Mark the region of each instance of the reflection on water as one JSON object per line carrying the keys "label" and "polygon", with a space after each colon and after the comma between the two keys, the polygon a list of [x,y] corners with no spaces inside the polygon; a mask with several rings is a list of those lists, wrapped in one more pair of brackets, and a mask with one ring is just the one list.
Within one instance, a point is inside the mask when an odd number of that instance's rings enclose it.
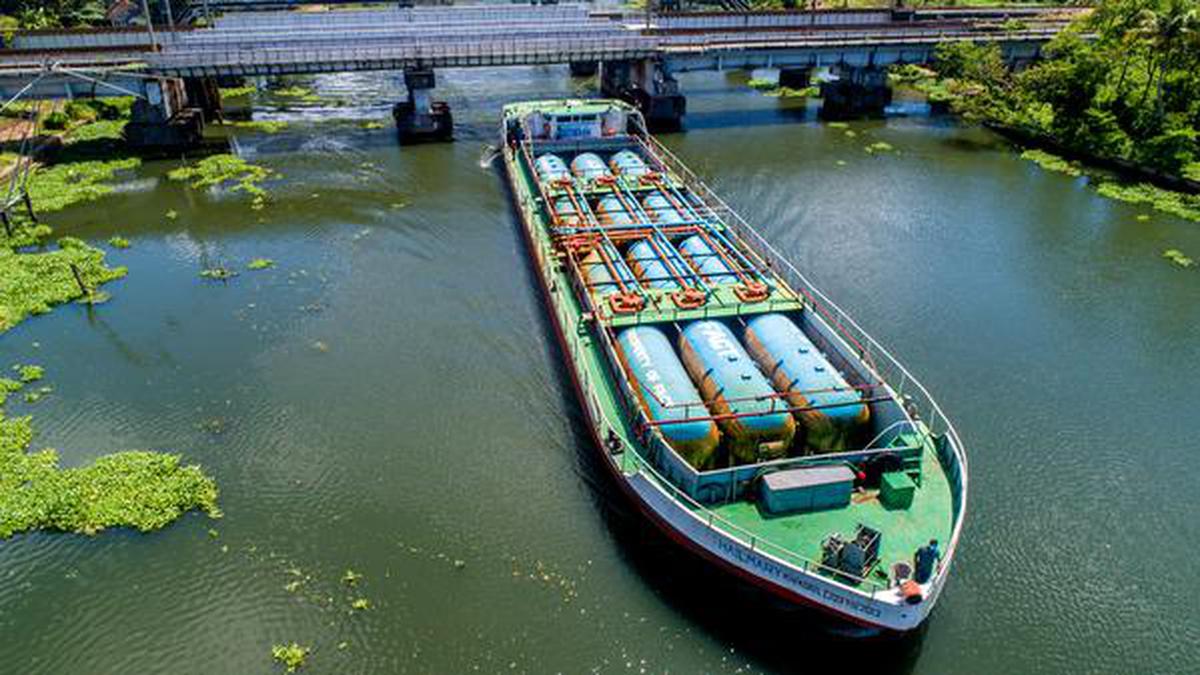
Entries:
{"label": "reflection on water", "polygon": [[[290,122],[279,135],[233,130],[240,153],[279,172],[268,209],[256,213],[234,195],[190,191],[163,178],[173,162],[150,162],[102,202],[51,216],[57,231],[101,242],[118,233],[134,244],[109,256],[131,274],[112,286],[113,301],[92,311],[72,305],[24,324],[0,339],[0,363],[40,362],[55,393],[33,406],[10,401],[8,414],[35,414],[39,446],[55,447],[68,466],[128,447],[177,451],[205,465],[222,486],[223,521],[190,517],[152,537],[114,531],[95,538],[35,534],[0,543],[0,663],[13,672],[261,672],[269,669],[271,644],[294,641],[314,646],[309,672],[672,670],[678,672],[804,671],[823,660],[896,672],[1196,671],[1197,592],[1189,577],[1197,495],[1188,467],[1198,359],[1196,277],[1161,261],[1163,248],[1200,252],[1200,231],[1192,225],[1098,198],[1087,185],[1019,160],[996,138],[901,104],[904,115],[841,129],[820,124],[811,103],[782,101],[745,89],[743,76],[688,74],[689,131],[663,140],[922,377],[954,417],[971,451],[972,512],[954,575],[927,630],[910,639],[860,646],[804,613],[784,612],[679,552],[634,518],[596,467],[536,293],[498,168],[480,169],[480,151],[492,138],[501,104],[515,99],[572,95],[582,86],[559,67],[440,71],[438,93],[454,107],[457,143],[399,148],[388,118],[404,87],[394,74],[306,78],[320,102],[263,94],[253,100],[254,116]],[[218,263],[242,273],[227,283],[203,280],[198,271]],[[244,269],[257,256],[278,261],[271,271]],[[340,581],[348,568],[365,576],[354,589]],[[893,144],[896,153],[866,153],[876,140]],[[351,612],[357,597],[369,598],[372,610]]]}

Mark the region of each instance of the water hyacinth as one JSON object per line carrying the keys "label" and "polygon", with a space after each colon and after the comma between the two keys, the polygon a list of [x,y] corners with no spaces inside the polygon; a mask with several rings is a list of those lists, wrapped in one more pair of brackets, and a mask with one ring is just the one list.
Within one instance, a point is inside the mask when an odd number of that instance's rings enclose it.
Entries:
{"label": "water hyacinth", "polygon": [[1176,266],[1183,268],[1189,268],[1195,265],[1195,261],[1178,249],[1169,249],[1163,252],[1162,256]]}
{"label": "water hyacinth", "polygon": [[285,667],[288,673],[294,672],[303,667],[312,648],[302,646],[295,642],[286,645],[279,644],[272,646],[272,657],[275,662]]}
{"label": "water hyacinth", "polygon": [[74,204],[94,200],[112,193],[114,188],[106,183],[119,171],[134,169],[141,164],[138,158],[126,158],[109,161],[90,161],[74,162],[39,168],[33,173],[28,185],[28,191],[37,212],[49,212],[61,210]]}
{"label": "water hyacinth", "polygon": [[197,189],[231,185],[231,190],[243,192],[251,196],[255,205],[261,205],[268,194],[260,185],[274,174],[271,170],[248,162],[241,158],[227,153],[208,157],[193,165],[173,170],[168,173],[168,177],[173,180],[188,182],[191,187]]}
{"label": "water hyacinth", "polygon": [[1056,155],[1037,149],[1028,149],[1021,153],[1020,157],[1034,162],[1044,169],[1072,176],[1079,176],[1083,173],[1078,166]]}
{"label": "water hyacinth", "polygon": [[[43,252],[21,252],[0,248],[0,334],[30,316],[48,312],[53,306],[90,295],[98,285],[126,276],[126,267],[108,268],[104,263],[105,253],[76,239],[63,237],[58,250]],[[76,276],[77,271],[86,288],[81,288]]]}
{"label": "water hyacinth", "polygon": [[1189,220],[1200,221],[1200,195],[1187,194],[1163,189],[1148,183],[1142,183],[1134,185],[1111,182],[1104,182],[1097,189],[1097,193],[1109,198],[1136,204],[1145,203],[1158,210]]}
{"label": "water hyacinth", "polygon": [[102,456],[89,466],[61,470],[55,450],[28,452],[33,436],[31,417],[7,419],[0,408],[0,539],[35,530],[71,532],[93,535],[109,527],[132,527],[144,532],[159,529],[175,521],[186,511],[197,509],[219,518],[216,483],[198,467],[181,465],[179,455],[153,452],[131,451]]}
{"label": "water hyacinth", "polygon": [[276,120],[256,120],[252,121],[237,121],[226,123],[231,126],[240,129],[263,132],[269,134],[275,134],[285,130],[288,126],[288,122]]}

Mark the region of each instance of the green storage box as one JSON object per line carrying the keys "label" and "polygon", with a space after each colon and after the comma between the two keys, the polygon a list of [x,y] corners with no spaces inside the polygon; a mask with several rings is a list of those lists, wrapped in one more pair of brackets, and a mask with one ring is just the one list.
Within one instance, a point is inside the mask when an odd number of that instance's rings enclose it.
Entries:
{"label": "green storage box", "polygon": [[915,483],[906,471],[883,473],[881,477],[879,498],[884,507],[896,509],[905,509],[911,506],[916,487]]}

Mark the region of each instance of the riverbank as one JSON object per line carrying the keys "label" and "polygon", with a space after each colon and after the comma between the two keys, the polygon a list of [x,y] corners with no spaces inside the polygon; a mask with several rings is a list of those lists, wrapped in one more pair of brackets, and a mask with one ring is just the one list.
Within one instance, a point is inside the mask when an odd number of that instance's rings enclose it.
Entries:
{"label": "riverbank", "polygon": [[[902,70],[917,87],[970,122],[981,123],[1028,147],[1036,147],[1166,189],[1194,195],[1200,192],[1200,54],[1195,36],[1200,34],[1200,15],[1183,0],[1134,0],[1126,3],[1102,2],[1093,13],[1079,19],[1043,48],[1042,59],[1016,71],[1008,69],[997,45],[946,43],[939,45],[931,74],[909,65]],[[1188,204],[1200,220],[1200,201],[1186,196],[1176,200]]]}

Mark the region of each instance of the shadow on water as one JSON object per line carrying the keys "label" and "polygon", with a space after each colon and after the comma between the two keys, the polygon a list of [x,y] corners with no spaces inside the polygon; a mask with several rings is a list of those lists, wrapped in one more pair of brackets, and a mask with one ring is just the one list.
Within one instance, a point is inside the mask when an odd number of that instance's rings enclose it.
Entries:
{"label": "shadow on water", "polygon": [[744,110],[725,110],[706,112],[689,112],[684,119],[684,127],[691,130],[758,127],[792,124],[816,119],[816,109],[805,105],[797,105],[770,109]]}
{"label": "shadow on water", "polygon": [[[597,511],[611,534],[619,556],[645,581],[652,591],[678,614],[765,669],[782,672],[808,671],[827,662],[844,666],[852,662],[856,669],[869,668],[878,673],[911,674],[923,644],[927,625],[905,636],[862,637],[861,629],[813,609],[789,605],[771,595],[729,575],[679,547],[643,517],[601,461],[593,437],[587,432],[585,415],[574,393],[575,385],[565,367],[555,368],[564,409],[568,414],[578,461],[578,474],[587,484]],[[538,321],[546,339],[547,356],[556,363],[565,365],[565,356],[551,321],[534,264],[526,257],[525,273],[543,311]],[[515,235],[526,247],[519,214],[510,206]],[[494,169],[511,206],[511,192],[500,165]]]}

